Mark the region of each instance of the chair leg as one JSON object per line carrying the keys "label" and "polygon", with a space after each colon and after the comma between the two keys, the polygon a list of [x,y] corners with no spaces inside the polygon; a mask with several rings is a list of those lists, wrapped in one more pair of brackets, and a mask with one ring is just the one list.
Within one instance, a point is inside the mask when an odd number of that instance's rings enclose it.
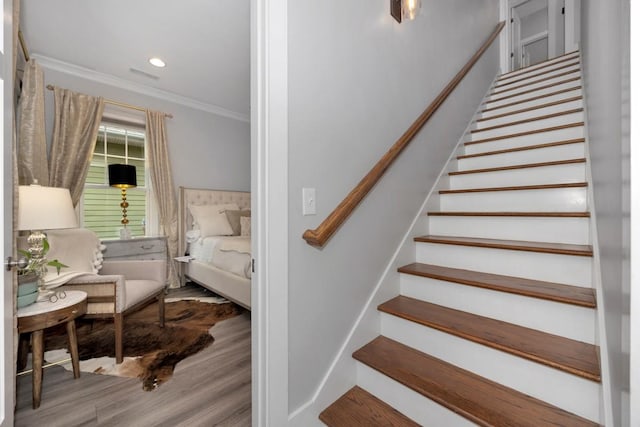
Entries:
{"label": "chair leg", "polygon": [[165,319],[165,306],[164,302],[165,296],[165,292],[163,291],[158,295],[159,315],[159,323],[160,327],[164,327]]}
{"label": "chair leg", "polygon": [[115,340],[115,347],[116,363],[118,364],[122,363],[123,359],[123,313],[115,313],[114,316]]}

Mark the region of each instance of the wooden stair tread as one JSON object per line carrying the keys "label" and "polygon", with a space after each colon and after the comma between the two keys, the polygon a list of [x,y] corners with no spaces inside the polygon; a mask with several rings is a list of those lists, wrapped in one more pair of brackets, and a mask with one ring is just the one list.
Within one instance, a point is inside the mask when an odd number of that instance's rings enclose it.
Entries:
{"label": "wooden stair tread", "polygon": [[[535,64],[525,67],[502,74],[498,77],[497,81],[505,80],[515,76],[515,74],[519,73],[523,75],[535,70],[540,69],[560,63],[568,61],[579,58],[579,52],[577,49],[576,51],[570,52],[540,63]],[[557,59],[563,57],[567,57],[563,59],[559,60]],[[572,55],[576,55],[572,57]]]}
{"label": "wooden stair tread", "polygon": [[490,108],[485,108],[480,112],[483,113],[513,106],[515,105],[533,101],[540,99],[557,95],[581,89],[582,87],[579,85],[577,86],[552,92],[536,96],[522,100],[513,102]]}
{"label": "wooden stair tread", "polygon": [[493,141],[506,139],[540,133],[548,132],[576,127],[584,126],[584,122],[575,122],[572,123],[550,127],[521,132],[511,134],[492,137],[478,140],[470,141],[464,143],[465,146],[470,145]]}
{"label": "wooden stair tread", "polygon": [[586,163],[586,158],[578,158],[576,159],[570,159],[566,160],[532,163],[517,165],[506,166],[489,168],[477,169],[462,171],[449,172],[449,176],[464,175],[468,174],[481,173],[503,171],[532,168],[550,166],[557,166],[562,165],[573,164]]}
{"label": "wooden stair tread", "polygon": [[582,426],[596,426],[597,424],[544,402],[479,376],[475,374],[423,353],[385,337],[379,336],[352,354],[355,359],[386,375],[443,406],[481,426],[515,426],[530,427],[563,426],[567,427]]}
{"label": "wooden stair tread", "polygon": [[583,112],[583,108],[577,108],[560,112],[543,115],[515,121],[507,123],[500,124],[493,126],[478,129],[474,129],[469,132],[471,133],[475,133],[493,130],[511,126],[513,126],[551,118],[560,117],[566,115]]}
{"label": "wooden stair tread", "polygon": [[594,289],[529,279],[460,269],[420,263],[412,263],[397,269],[401,273],[407,274],[487,289],[509,293],[590,308],[596,308]]}
{"label": "wooden stair tread", "polygon": [[550,65],[550,67],[554,67],[556,68],[548,68],[543,70],[534,71],[534,74],[526,74],[526,76],[518,77],[514,76],[515,78],[511,81],[498,84],[501,81],[497,81],[493,88],[498,88],[507,86],[512,84],[517,83],[557,71],[570,67],[579,66],[579,61],[575,62],[568,63],[562,63],[562,65],[557,66],[557,63]]}
{"label": "wooden stair tread", "polygon": [[600,371],[597,346],[506,322],[461,311],[400,295],[378,306],[380,311],[484,345],[594,381],[600,382]]}
{"label": "wooden stair tread", "polygon": [[539,83],[547,81],[579,72],[580,71],[579,67],[574,69],[570,70],[551,76],[546,77],[509,88],[501,90],[495,90],[489,94],[490,96],[497,95],[504,93],[509,92],[513,90],[524,88]]}
{"label": "wooden stair tread", "polygon": [[329,427],[371,427],[384,426],[391,427],[396,426],[419,427],[419,425],[390,406],[381,400],[356,385],[348,391],[323,411],[318,418]]}
{"label": "wooden stair tread", "polygon": [[508,217],[561,217],[584,218],[590,217],[590,212],[485,212],[451,211],[430,211],[427,215],[434,216],[484,216],[491,217],[489,216]]}
{"label": "wooden stair tread", "polygon": [[[501,101],[515,97],[535,92],[542,90],[547,89],[564,84],[577,81],[580,81],[580,77],[573,77],[561,81],[552,83],[534,88],[512,94],[506,95],[495,99],[487,100],[484,105],[488,104]],[[493,93],[489,96],[494,95]]]}
{"label": "wooden stair tread", "polygon": [[413,238],[415,242],[444,244],[477,247],[534,252],[591,257],[593,254],[592,245],[583,245],[556,243],[492,239],[462,237],[425,235]]}
{"label": "wooden stair tread", "polygon": [[585,142],[585,138],[577,138],[575,139],[565,140],[548,143],[538,144],[518,147],[506,149],[477,153],[473,154],[463,155],[457,156],[458,161],[460,159],[493,155],[538,149],[551,147]]}
{"label": "wooden stair tread", "polygon": [[554,106],[576,101],[580,101],[582,99],[581,95],[572,97],[560,100],[537,105],[530,107],[518,110],[511,111],[506,113],[499,114],[492,116],[480,118],[477,119],[476,122],[482,122],[496,119],[506,117],[517,114],[525,113]]}
{"label": "wooden stair tread", "polygon": [[580,182],[578,183],[545,184],[537,185],[509,186],[501,187],[495,187],[477,188],[453,190],[440,190],[438,194],[457,194],[468,193],[485,192],[508,191],[533,190],[545,189],[574,188],[587,187],[587,182]]}

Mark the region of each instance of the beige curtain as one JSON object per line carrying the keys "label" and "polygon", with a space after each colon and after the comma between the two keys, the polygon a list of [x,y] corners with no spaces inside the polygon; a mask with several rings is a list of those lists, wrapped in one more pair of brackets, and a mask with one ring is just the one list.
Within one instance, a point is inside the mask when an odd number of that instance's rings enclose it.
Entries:
{"label": "beige curtain", "polygon": [[69,188],[74,206],[79,202],[82,193],[103,112],[104,106],[103,98],[73,92],[69,90],[55,87],[54,92],[55,115],[54,119],[53,138],[49,160],[49,185],[55,187]]}
{"label": "beige curtain", "polygon": [[40,185],[47,186],[49,181],[49,175],[46,148],[44,100],[44,76],[41,68],[33,58],[26,64],[22,81],[22,89],[18,107],[18,161],[19,183],[23,185],[29,185],[37,181]]}
{"label": "beige curtain", "polygon": [[154,193],[157,201],[161,232],[167,236],[168,242],[168,263],[169,268],[168,277],[169,286],[173,288],[180,286],[173,258],[178,256],[178,238],[177,201],[169,156],[164,113],[146,110],[146,128],[148,155],[150,162],[150,175]]}

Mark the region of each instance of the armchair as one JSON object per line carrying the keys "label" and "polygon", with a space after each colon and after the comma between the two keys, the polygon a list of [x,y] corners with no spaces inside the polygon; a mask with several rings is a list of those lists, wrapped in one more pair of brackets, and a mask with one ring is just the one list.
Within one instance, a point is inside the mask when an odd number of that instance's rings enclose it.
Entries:
{"label": "armchair", "polygon": [[[121,363],[123,359],[123,338],[124,316],[147,305],[157,299],[159,304],[159,325],[164,328],[164,298],[167,269],[166,260],[103,260],[99,248],[101,244],[94,232],[84,229],[71,229],[69,230],[52,230],[47,233],[51,249],[50,254],[57,256],[60,261],[68,265],[70,269],[64,276],[65,283],[59,286],[58,290],[82,290],[88,293],[86,318],[113,318],[115,331],[115,349],[116,363]],[[99,250],[89,254],[82,242],[88,240]],[[88,264],[86,259],[77,263],[77,258],[87,258],[88,256],[92,258]],[[89,264],[93,265],[92,271],[86,271]],[[82,267],[85,271],[77,271]]]}

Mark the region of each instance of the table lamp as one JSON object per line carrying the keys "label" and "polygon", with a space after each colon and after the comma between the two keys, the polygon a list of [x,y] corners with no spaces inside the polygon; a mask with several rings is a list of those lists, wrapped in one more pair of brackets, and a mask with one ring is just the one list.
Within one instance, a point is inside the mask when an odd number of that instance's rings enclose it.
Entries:
{"label": "table lamp", "polygon": [[69,190],[65,188],[47,187],[35,184],[27,186],[19,186],[18,213],[18,230],[27,230],[31,232],[27,239],[29,256],[31,265],[36,267],[35,271],[38,276],[39,289],[41,294],[45,293],[43,280],[44,268],[46,264],[46,255],[44,251],[44,242],[46,236],[43,230],[73,228],[78,226],[76,215]]}
{"label": "table lamp", "polygon": [[123,228],[120,232],[120,236],[122,239],[131,238],[130,231],[127,227],[129,221],[127,217],[127,209],[129,205],[126,199],[126,192],[128,188],[133,188],[137,186],[136,170],[134,165],[118,164],[109,164],[108,169],[109,185],[121,189],[121,201],[120,205],[122,209],[122,217],[121,221]]}

